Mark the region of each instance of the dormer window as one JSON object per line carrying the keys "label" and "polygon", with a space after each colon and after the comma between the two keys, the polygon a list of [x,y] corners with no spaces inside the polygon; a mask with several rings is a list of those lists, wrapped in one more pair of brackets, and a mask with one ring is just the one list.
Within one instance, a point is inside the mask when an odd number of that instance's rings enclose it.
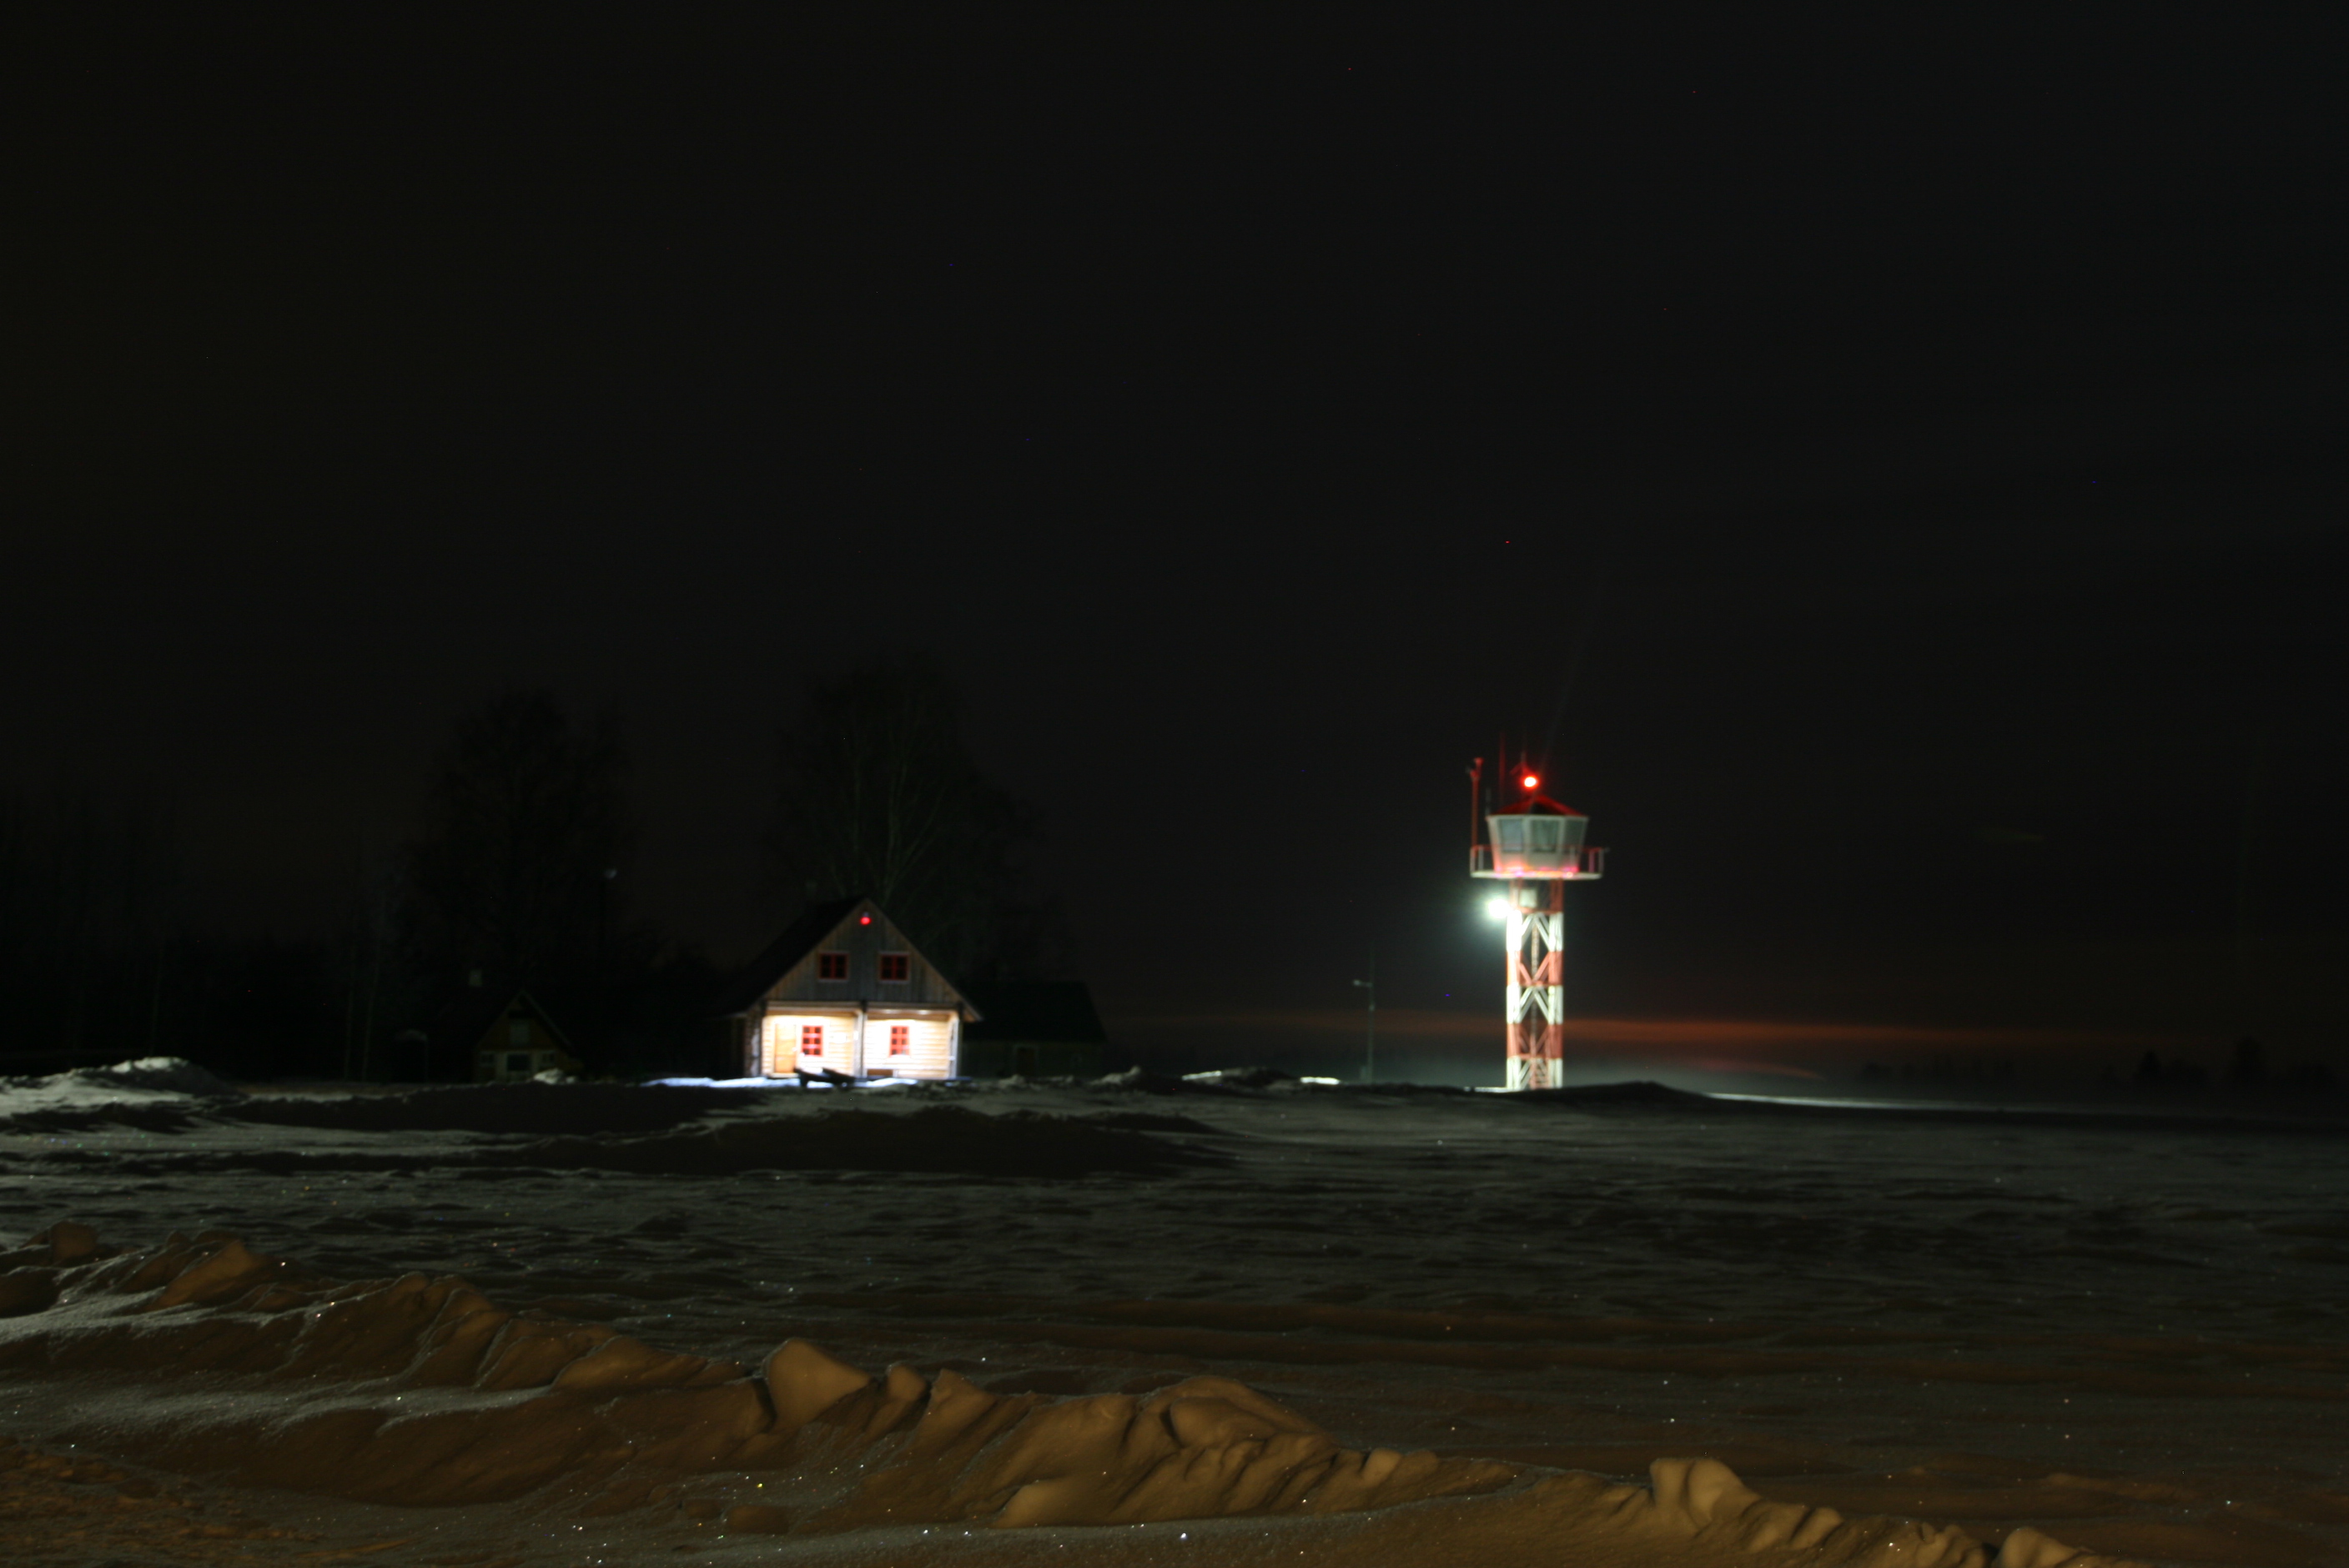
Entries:
{"label": "dormer window", "polygon": [[849,975],[849,954],[843,951],[819,952],[817,958],[817,978],[821,981],[845,981]]}
{"label": "dormer window", "polygon": [[878,978],[883,983],[906,983],[910,977],[909,954],[902,952],[883,952],[878,956]]}

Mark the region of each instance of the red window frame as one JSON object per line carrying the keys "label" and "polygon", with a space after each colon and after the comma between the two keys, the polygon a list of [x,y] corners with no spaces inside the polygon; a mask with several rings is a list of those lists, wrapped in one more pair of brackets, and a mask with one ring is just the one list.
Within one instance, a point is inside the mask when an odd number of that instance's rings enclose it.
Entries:
{"label": "red window frame", "polygon": [[822,1024],[802,1024],[800,1033],[800,1055],[821,1057],[823,1053],[823,1029]]}
{"label": "red window frame", "polygon": [[845,981],[849,976],[849,954],[843,951],[819,952],[817,956],[818,964],[817,978],[821,981]]}
{"label": "red window frame", "polygon": [[910,1055],[910,1025],[894,1024],[889,1026],[888,1054],[893,1057]]}
{"label": "red window frame", "polygon": [[910,954],[904,952],[883,952],[878,956],[878,978],[883,983],[907,983],[910,979]]}

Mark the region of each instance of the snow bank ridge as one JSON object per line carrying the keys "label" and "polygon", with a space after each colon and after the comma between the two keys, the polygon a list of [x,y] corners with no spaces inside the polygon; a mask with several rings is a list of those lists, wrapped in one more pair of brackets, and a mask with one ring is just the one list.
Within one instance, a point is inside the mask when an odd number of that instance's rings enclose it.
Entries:
{"label": "snow bank ridge", "polygon": [[560,1484],[592,1515],[658,1504],[687,1477],[767,1476],[724,1516],[730,1531],[809,1533],[912,1523],[1112,1525],[1236,1515],[1321,1515],[1450,1498],[1465,1507],[1562,1511],[1581,1527],[1827,1562],[1940,1568],[2089,1568],[2110,1563],[2018,1529],[1995,1553],[1963,1532],[1762,1500],[1714,1460],[1658,1460],[1648,1488],[1431,1452],[1347,1449],[1313,1423],[1240,1382],[1198,1376],[1149,1394],[1064,1398],[987,1392],[948,1368],[929,1378],[904,1364],[873,1375],[803,1339],[788,1339],[757,1368],[656,1348],[610,1328],[499,1308],[462,1279],[419,1274],[341,1284],[309,1278],[222,1231],[172,1237],[145,1253],[107,1248],[88,1226],[60,1222],[0,1259],[0,1369],[20,1377],[133,1379],[205,1375],[204,1416],[180,1413],[144,1429],[111,1417],[105,1437],[146,1462],[233,1481],[410,1505],[500,1501]]}
{"label": "snow bank ridge", "polygon": [[126,1099],[147,1099],[168,1097],[243,1099],[244,1092],[194,1062],[179,1057],[156,1056],[97,1066],[77,1068],[50,1076],[0,1078],[0,1113],[21,1108],[105,1103]]}
{"label": "snow bank ridge", "polygon": [[175,1093],[203,1098],[242,1098],[244,1092],[192,1061],[180,1057],[158,1056],[127,1060],[105,1066],[73,1069],[71,1076],[82,1081],[103,1087],[122,1087]]}

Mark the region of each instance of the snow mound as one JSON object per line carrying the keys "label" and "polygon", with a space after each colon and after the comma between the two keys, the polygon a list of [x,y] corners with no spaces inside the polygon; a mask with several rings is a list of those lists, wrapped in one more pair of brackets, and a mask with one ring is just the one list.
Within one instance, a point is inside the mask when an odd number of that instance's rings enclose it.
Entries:
{"label": "snow mound", "polygon": [[143,1089],[210,1099],[243,1099],[245,1092],[194,1062],[180,1057],[158,1056],[122,1061],[107,1066],[75,1068],[67,1076],[98,1087]]}
{"label": "snow mound", "polygon": [[[1159,1096],[1226,1095],[1247,1090],[1299,1088],[1305,1081],[1281,1069],[1258,1066],[1195,1071],[1170,1078],[1138,1066],[1088,1080],[1053,1080],[1080,1088],[1100,1090],[1145,1093]],[[1020,1080],[1008,1079],[1004,1083],[1015,1083]]]}
{"label": "snow mound", "polygon": [[226,1112],[244,1122],[365,1132],[458,1131],[499,1134],[647,1133],[690,1123],[709,1114],[754,1108],[764,1099],[756,1089],[716,1087],[664,1088],[657,1090],[622,1084],[544,1084],[532,1083],[420,1087],[404,1093],[326,1096],[253,1096]]}
{"label": "snow mound", "polygon": [[[730,1533],[820,1535],[933,1523],[998,1527],[1132,1525],[1239,1516],[1293,1521],[1420,1506],[1359,1527],[1357,1561],[1443,1562],[1523,1560],[1529,1541],[1547,1548],[1544,1560],[1713,1563],[1733,1557],[1943,1568],[2088,1568],[2113,1561],[2074,1552],[2032,1529],[2015,1529],[1995,1552],[1963,1532],[1764,1500],[1714,1459],[1657,1459],[1646,1488],[1480,1459],[1346,1448],[1309,1419],[1237,1380],[1200,1375],[1153,1392],[1066,1398],[986,1391],[949,1369],[929,1377],[904,1363],[875,1375],[792,1337],[751,1367],[657,1348],[605,1326],[503,1310],[460,1278],[420,1275],[338,1284],[311,1277],[220,1231],[131,1253],[103,1246],[88,1227],[63,1222],[0,1260],[0,1370],[74,1391],[112,1383],[105,1411],[59,1434],[65,1442],[232,1482],[407,1506],[508,1502],[532,1494],[562,1498],[587,1517],[659,1508],[689,1479]],[[203,1397],[189,1400],[171,1380],[198,1379]]]}
{"label": "snow mound", "polygon": [[560,1480],[599,1513],[643,1504],[678,1473],[734,1470],[784,1476],[757,1489],[765,1500],[736,1527],[831,1532],[882,1523],[978,1522],[999,1526],[1141,1522],[1271,1511],[1327,1513],[1497,1489],[1517,1476],[1508,1464],[1345,1449],[1309,1421],[1230,1379],[1197,1377],[1152,1395],[1067,1399],[985,1392],[949,1369],[930,1379],[902,1364],[876,1376],[841,1362],[805,1339],[789,1339],[757,1368],[661,1350],[603,1326],[503,1311],[460,1278],[419,1275],[342,1284],[308,1278],[225,1233],[173,1236],[150,1253],[114,1253],[87,1227],[60,1223],[7,1255],[0,1367],[18,1376],[200,1376],[222,1395],[159,1424],[108,1423],[149,1464],[251,1484],[408,1505],[502,1502]]}
{"label": "snow mound", "polygon": [[1095,1078],[1089,1087],[1104,1089],[1143,1092],[1163,1095],[1180,1093],[1183,1086],[1180,1079],[1152,1073],[1147,1069],[1138,1066]]}
{"label": "snow mound", "polygon": [[154,1130],[171,1130],[187,1124],[197,1102],[212,1102],[202,1109],[243,1098],[243,1091],[193,1062],[177,1057],[151,1057],[99,1067],[84,1067],[48,1076],[0,1078],[0,1124],[22,1130],[66,1130],[106,1121],[126,1121]]}
{"label": "snow mound", "polygon": [[[551,1168],[719,1175],[760,1170],[819,1170],[956,1172],[1000,1177],[1073,1177],[1102,1171],[1161,1172],[1185,1165],[1216,1162],[1216,1157],[1185,1148],[1135,1128],[1102,1125],[1092,1120],[1024,1109],[992,1115],[957,1106],[932,1104],[903,1111],[842,1109],[810,1115],[729,1121],[635,1140],[550,1138],[477,1159]],[[1188,1130],[1162,1123],[1159,1130]]]}
{"label": "snow mound", "polygon": [[1259,1089],[1293,1086],[1299,1081],[1295,1075],[1269,1067],[1254,1066],[1190,1072],[1183,1075],[1183,1081],[1189,1084],[1216,1087]]}
{"label": "snow mound", "polygon": [[[897,1111],[846,1109],[667,1126],[645,1134],[581,1132],[558,1115],[554,1136],[480,1140],[417,1139],[398,1149],[266,1146],[104,1156],[118,1173],[258,1171],[279,1174],[335,1171],[409,1172],[429,1169],[475,1171],[601,1171],[646,1175],[730,1176],[752,1171],[819,1171],[959,1173],[986,1179],[1072,1178],[1104,1172],[1160,1176],[1188,1166],[1226,1164],[1229,1157],[1156,1135],[1214,1132],[1189,1119],[1121,1112],[1081,1118],[1022,1109],[992,1115],[958,1106],[925,1104]],[[512,1102],[448,1099],[426,1111],[383,1101],[245,1102],[236,1119],[301,1125],[331,1125],[388,1129],[511,1131],[547,1126],[534,1118],[504,1116]],[[640,1108],[679,1120],[692,1108],[666,1090],[656,1104]],[[70,1166],[101,1157],[66,1148],[33,1156],[47,1163]],[[515,1085],[523,1101],[562,1099],[575,1090]],[[21,1116],[16,1125],[47,1127],[67,1113]]]}
{"label": "snow mound", "polygon": [[1703,1094],[1681,1090],[1648,1079],[1519,1091],[1507,1097],[1509,1102],[1530,1105],[1551,1104],[1587,1109],[1716,1109],[1722,1102]]}

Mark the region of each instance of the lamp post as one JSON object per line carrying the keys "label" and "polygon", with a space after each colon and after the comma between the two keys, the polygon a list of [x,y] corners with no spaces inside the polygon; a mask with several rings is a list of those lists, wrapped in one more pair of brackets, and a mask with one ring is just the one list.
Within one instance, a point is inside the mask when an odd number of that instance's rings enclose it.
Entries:
{"label": "lamp post", "polygon": [[605,867],[597,883],[597,914],[595,980],[595,994],[601,1047],[608,1057],[612,1048],[612,1017],[613,1012],[608,959],[609,908],[615,882],[618,874],[617,867]]}
{"label": "lamp post", "polygon": [[1366,1052],[1363,1082],[1369,1085],[1374,1078],[1376,1005],[1375,1000],[1375,954],[1373,950],[1369,967],[1371,978],[1352,980],[1352,986],[1366,991]]}

